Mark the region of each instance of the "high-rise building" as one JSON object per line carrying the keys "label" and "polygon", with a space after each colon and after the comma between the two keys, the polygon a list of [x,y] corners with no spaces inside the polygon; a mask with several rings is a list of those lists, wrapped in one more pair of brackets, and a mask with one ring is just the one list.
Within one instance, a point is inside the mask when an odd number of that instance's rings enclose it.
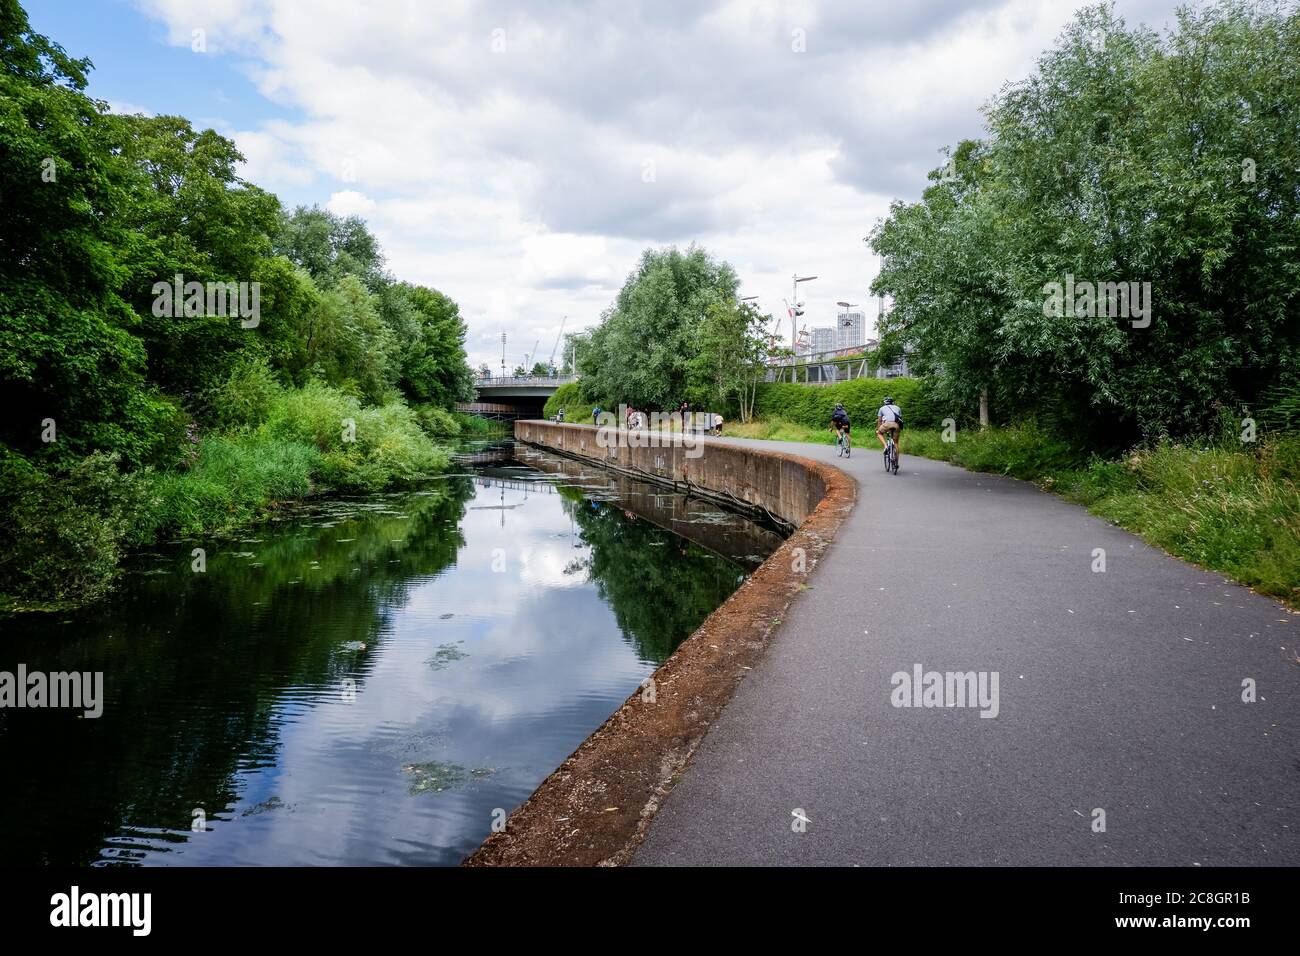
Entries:
{"label": "high-rise building", "polygon": [[811,344],[813,354],[831,351],[837,348],[836,341],[836,329],[831,327],[820,327],[811,329]]}
{"label": "high-rise building", "polygon": [[837,323],[836,348],[841,349],[862,347],[865,343],[865,314],[860,311],[853,310],[839,313]]}

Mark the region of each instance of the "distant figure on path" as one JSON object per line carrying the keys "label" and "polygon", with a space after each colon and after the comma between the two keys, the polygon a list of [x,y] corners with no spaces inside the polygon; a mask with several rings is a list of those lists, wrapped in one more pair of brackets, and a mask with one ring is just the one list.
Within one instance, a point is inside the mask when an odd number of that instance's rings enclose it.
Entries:
{"label": "distant figure on path", "polygon": [[602,411],[599,406],[594,406],[592,412],[593,424],[598,426],[599,422],[599,417]]}

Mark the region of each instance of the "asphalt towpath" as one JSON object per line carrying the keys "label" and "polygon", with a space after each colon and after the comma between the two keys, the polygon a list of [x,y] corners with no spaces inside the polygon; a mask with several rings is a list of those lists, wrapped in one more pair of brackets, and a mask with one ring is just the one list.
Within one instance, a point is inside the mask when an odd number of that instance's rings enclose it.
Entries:
{"label": "asphalt towpath", "polygon": [[[634,864],[1023,865],[1300,865],[1300,617],[1215,573],[1193,567],[1035,486],[906,455],[899,476],[886,475],[878,448],[860,447],[849,461],[837,460],[834,446],[744,441],[837,464],[859,481],[858,504],[813,572],[762,661],[744,680],[653,821]],[[971,675],[938,685],[927,673]],[[958,691],[974,686],[963,707]]]}

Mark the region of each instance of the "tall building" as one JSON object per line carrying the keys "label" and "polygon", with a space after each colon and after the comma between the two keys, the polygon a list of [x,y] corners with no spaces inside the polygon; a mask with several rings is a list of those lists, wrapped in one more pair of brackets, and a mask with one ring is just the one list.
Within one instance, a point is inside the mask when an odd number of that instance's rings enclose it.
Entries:
{"label": "tall building", "polygon": [[862,348],[865,344],[865,316],[863,312],[854,310],[839,313],[837,320],[836,348],[840,349],[853,348]]}
{"label": "tall building", "polygon": [[831,327],[820,327],[811,329],[811,344],[813,353],[818,353],[831,351],[837,348],[836,341],[836,329]]}

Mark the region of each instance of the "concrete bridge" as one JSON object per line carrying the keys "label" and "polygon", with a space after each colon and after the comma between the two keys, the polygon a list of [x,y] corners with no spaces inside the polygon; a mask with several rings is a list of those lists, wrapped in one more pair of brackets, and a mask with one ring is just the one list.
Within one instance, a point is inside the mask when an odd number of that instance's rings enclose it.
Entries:
{"label": "concrete bridge", "polygon": [[477,379],[476,384],[477,401],[456,404],[456,410],[466,413],[499,420],[514,420],[522,418],[542,418],[545,402],[560,386],[578,380],[576,375],[563,376],[515,376]]}

